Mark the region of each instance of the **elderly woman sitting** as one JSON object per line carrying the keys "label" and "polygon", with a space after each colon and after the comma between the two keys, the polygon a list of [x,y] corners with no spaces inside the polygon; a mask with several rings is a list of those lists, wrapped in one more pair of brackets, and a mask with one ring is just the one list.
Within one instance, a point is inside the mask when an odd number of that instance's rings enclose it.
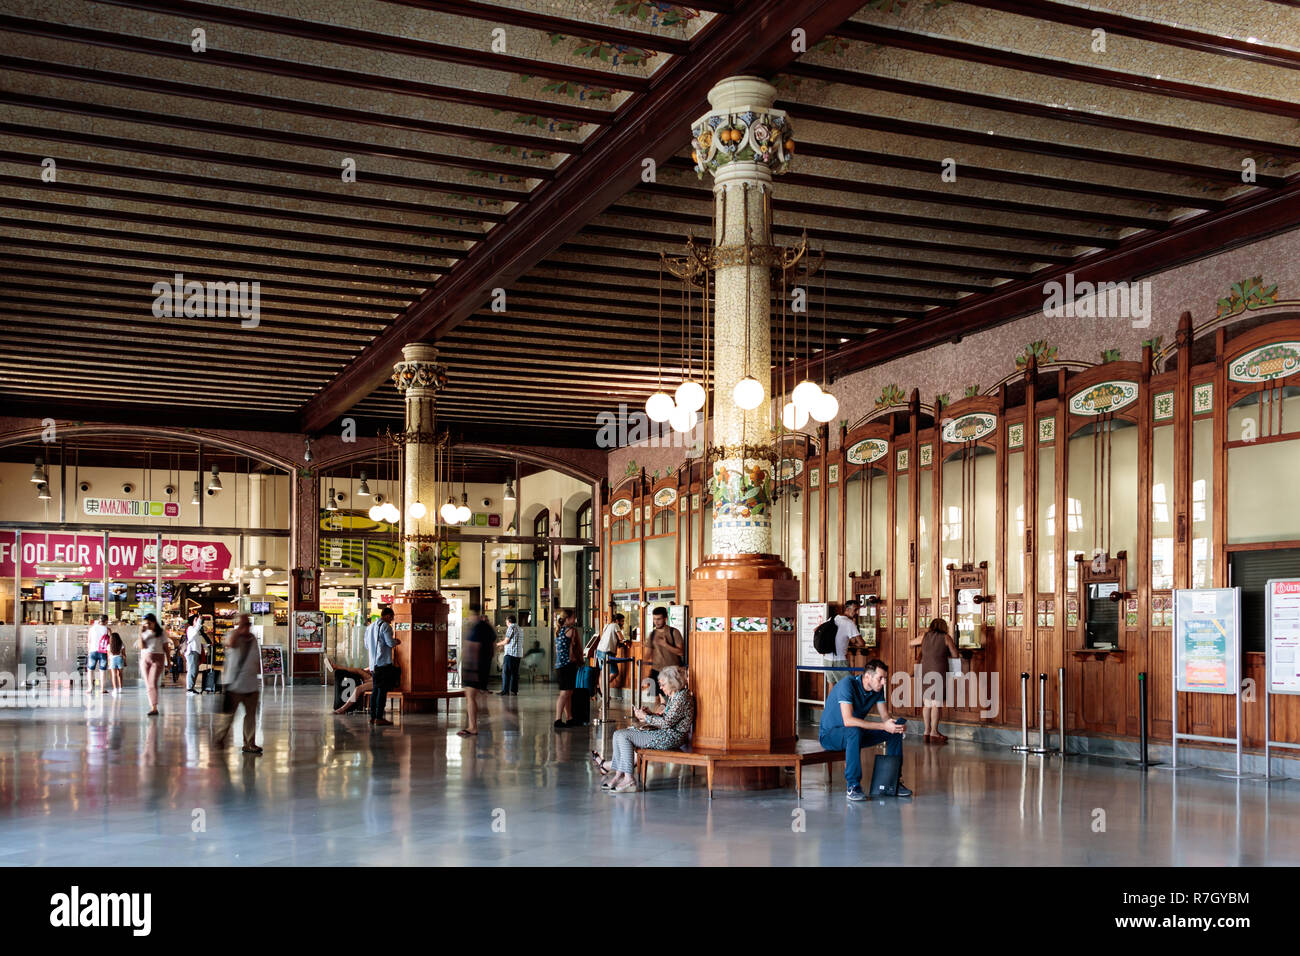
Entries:
{"label": "elderly woman sitting", "polygon": [[616,731],[613,736],[613,760],[605,763],[594,751],[591,756],[603,775],[614,771],[614,777],[602,785],[602,789],[614,793],[634,792],[638,789],[635,776],[636,750],[641,749],[676,749],[689,740],[692,732],[695,707],[693,696],[686,688],[686,669],[675,665],[664,668],[658,675],[658,683],[668,701],[662,714],[650,713],[637,706],[633,714],[645,725],[645,729],[629,728]]}

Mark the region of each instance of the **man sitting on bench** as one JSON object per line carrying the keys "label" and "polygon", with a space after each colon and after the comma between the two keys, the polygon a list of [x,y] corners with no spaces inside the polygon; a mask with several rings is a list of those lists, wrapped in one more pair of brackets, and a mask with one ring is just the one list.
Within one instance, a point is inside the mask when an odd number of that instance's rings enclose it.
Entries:
{"label": "man sitting on bench", "polygon": [[[848,788],[846,796],[849,801],[862,801],[867,798],[861,787],[862,774],[861,747],[887,742],[887,755],[901,757],[903,725],[891,719],[885,703],[888,666],[878,659],[871,659],[865,666],[864,674],[842,678],[828,693],[820,725],[819,742],[825,750],[843,750],[845,754],[845,777]],[[865,718],[874,705],[883,724],[870,724]],[[908,797],[913,794],[899,779],[897,796]]]}

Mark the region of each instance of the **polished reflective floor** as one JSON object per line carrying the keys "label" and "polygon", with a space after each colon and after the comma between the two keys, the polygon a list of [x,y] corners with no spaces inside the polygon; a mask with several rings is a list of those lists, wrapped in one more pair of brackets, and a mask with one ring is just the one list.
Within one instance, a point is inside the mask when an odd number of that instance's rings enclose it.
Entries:
{"label": "polished reflective floor", "polygon": [[514,698],[492,697],[478,738],[458,738],[462,714],[406,715],[393,727],[372,733],[363,717],[334,717],[329,711],[331,688],[302,687],[264,692],[259,734],[265,757],[215,752],[211,745],[217,700],[165,689],[159,718],[147,718],[142,689],[75,707],[0,710],[0,863],[11,865],[376,865],[397,864],[559,865],[640,864],[671,865],[1223,865],[1300,864],[1300,780],[1271,785],[1231,780],[1206,771],[1143,774],[1115,760],[1020,757],[1003,748],[964,743],[928,747],[907,738],[904,779],[918,792],[913,800],[847,804],[840,764],[828,790],[823,767],[808,771],[801,803],[792,789],[706,796],[702,773],[655,767],[647,793],[604,794],[586,754],[626,722],[556,732],[552,727],[553,690],[539,684]]}

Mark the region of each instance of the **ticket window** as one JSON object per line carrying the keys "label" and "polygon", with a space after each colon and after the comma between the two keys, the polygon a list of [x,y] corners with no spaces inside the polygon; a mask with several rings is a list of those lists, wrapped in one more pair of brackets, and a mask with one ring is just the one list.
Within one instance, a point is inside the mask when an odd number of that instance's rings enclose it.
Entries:
{"label": "ticket window", "polygon": [[1113,652],[1121,649],[1121,631],[1120,627],[1121,607],[1130,594],[1124,590],[1127,571],[1127,551],[1121,551],[1113,558],[1101,553],[1089,561],[1082,555],[1075,556],[1078,566],[1079,605],[1082,612],[1082,649]]}
{"label": "ticket window", "polygon": [[960,650],[980,650],[985,644],[986,629],[984,605],[991,601],[993,595],[987,594],[987,562],[982,562],[978,565],[964,564],[960,567],[950,564],[947,569],[950,579],[950,592],[954,597],[952,625],[957,646]]}
{"label": "ticket window", "polygon": [[850,572],[851,595],[860,603],[856,622],[866,648],[874,648],[878,646],[880,619],[880,609],[882,605],[881,584],[881,572],[877,570],[869,573]]}

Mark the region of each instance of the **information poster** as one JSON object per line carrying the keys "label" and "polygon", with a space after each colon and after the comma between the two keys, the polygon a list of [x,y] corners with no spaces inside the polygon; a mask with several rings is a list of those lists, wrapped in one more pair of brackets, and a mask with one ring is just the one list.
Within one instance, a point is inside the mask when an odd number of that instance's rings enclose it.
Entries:
{"label": "information poster", "polygon": [[299,653],[323,653],[323,646],[325,615],[320,611],[295,611],[293,630],[295,651]]}
{"label": "information poster", "polygon": [[1178,691],[1226,694],[1237,694],[1239,684],[1239,589],[1215,589],[1176,590],[1174,594],[1175,620],[1176,687]]}
{"label": "information poster", "polygon": [[263,677],[284,676],[284,666],[283,647],[276,645],[261,645],[261,673]]}
{"label": "information poster", "polygon": [[811,666],[816,667],[827,666],[829,658],[817,652],[814,647],[813,636],[816,627],[828,619],[829,608],[826,603],[797,604],[797,621],[799,648],[799,662],[801,666]]}
{"label": "information poster", "polygon": [[1300,694],[1300,580],[1287,580],[1275,579],[1269,581],[1267,587],[1268,598],[1266,662],[1268,691],[1275,694]]}

